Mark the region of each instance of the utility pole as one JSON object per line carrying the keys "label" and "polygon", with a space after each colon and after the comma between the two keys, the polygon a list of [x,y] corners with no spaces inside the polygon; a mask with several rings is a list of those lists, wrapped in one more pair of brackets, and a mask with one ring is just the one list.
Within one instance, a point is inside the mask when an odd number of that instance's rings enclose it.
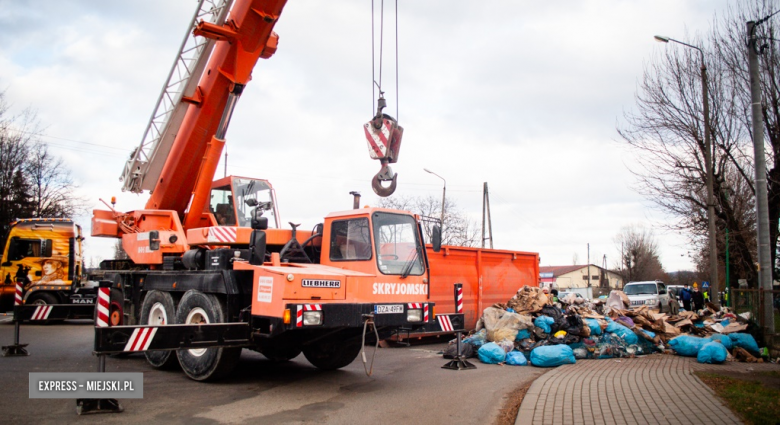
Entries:
{"label": "utility pole", "polygon": [[759,288],[764,289],[763,318],[766,333],[774,333],[774,322],[772,300],[771,292],[765,292],[772,290],[772,270],[770,249],[767,184],[764,143],[764,137],[758,55],[760,53],[756,35],[756,27],[768,17],[757,22],[747,21],[748,50],[749,70],[752,106],[752,127],[755,163],[755,189],[757,216],[757,235],[759,264],[758,268],[759,282]]}
{"label": "utility pole", "polygon": [[[483,186],[483,204],[482,227],[482,248],[485,248],[485,243],[486,239],[490,239],[490,249],[493,249],[492,226],[492,221],[490,213],[490,209],[488,189],[488,183],[484,181]],[[486,238],[486,219],[487,223],[488,236]]]}
{"label": "utility pole", "polygon": [[590,263],[590,256],[589,258],[590,252],[589,247],[589,243],[587,243],[587,258],[588,266],[587,270],[588,274],[588,288],[592,287],[591,286],[591,282]]}

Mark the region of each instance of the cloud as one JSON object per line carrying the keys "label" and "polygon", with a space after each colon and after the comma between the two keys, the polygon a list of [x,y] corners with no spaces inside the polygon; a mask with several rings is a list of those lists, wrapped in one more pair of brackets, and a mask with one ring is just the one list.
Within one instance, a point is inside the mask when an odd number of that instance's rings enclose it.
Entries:
{"label": "cloud", "polygon": [[[623,225],[666,221],[630,188],[632,156],[622,148],[614,128],[625,110],[630,110],[643,63],[660,47],[651,40],[656,33],[679,37],[708,30],[714,12],[723,9],[727,1],[705,2],[599,0],[552,2],[491,1],[481,3],[458,1],[399,2],[398,88],[395,84],[395,24],[390,7],[386,12],[383,82],[390,112],[406,130],[398,164],[399,194],[440,194],[442,181],[422,171],[424,166],[447,178],[447,192],[476,222],[481,222],[482,182],[489,182],[495,244],[501,248],[540,252],[543,264],[569,264],[574,252],[585,262],[585,246],[616,259],[613,237]],[[78,193],[93,200],[94,207],[104,207],[97,199],[118,196],[118,208],[123,211],[144,207],[147,196],[120,192],[118,178],[129,152],[137,146],[195,7],[194,1],[79,2],[4,2],[0,17],[0,86],[17,109],[33,105],[47,129],[44,139],[64,159],[80,183]],[[270,60],[260,60],[236,110],[227,137],[228,173],[269,178],[277,189],[282,218],[310,228],[331,211],[351,208],[350,190],[363,192],[365,203],[376,203],[369,182],[380,166],[369,158],[361,127],[375,113],[373,100],[370,3],[289,1],[275,29],[280,36],[279,50]],[[659,235],[666,269],[689,268],[676,251],[688,251],[679,235]],[[88,238],[88,255],[111,256],[113,241]],[[79,217],[87,232],[90,217]],[[372,64],[378,70],[378,47]]]}

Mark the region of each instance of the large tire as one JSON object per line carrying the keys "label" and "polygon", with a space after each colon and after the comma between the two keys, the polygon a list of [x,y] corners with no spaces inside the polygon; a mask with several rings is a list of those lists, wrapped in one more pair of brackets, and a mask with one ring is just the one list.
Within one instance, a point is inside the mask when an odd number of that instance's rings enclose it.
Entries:
{"label": "large tire", "polygon": [[[184,372],[192,379],[198,381],[215,380],[223,377],[230,373],[236,366],[240,357],[241,347],[214,347],[201,349],[177,350],[177,357]],[[194,290],[188,290],[182,298],[177,308],[176,323],[185,324],[210,323],[225,323],[224,307],[218,298],[211,294],[207,294]]]}
{"label": "large tire", "polygon": [[48,305],[59,304],[56,296],[52,294],[46,292],[38,291],[38,292],[31,294],[27,299],[25,303],[27,305]]}
{"label": "large tire", "polygon": [[336,338],[327,338],[310,345],[304,346],[303,353],[308,361],[317,368],[325,370],[335,370],[346,366],[353,362],[360,352],[362,345],[361,340],[357,338],[346,341]]}
{"label": "large tire", "polygon": [[[147,325],[162,326],[176,323],[176,312],[174,302],[170,293],[154,290],[147,293],[142,304],[140,322],[141,325]],[[159,369],[169,369],[175,367],[178,363],[178,359],[173,351],[165,350],[158,351],[146,351],[145,354],[147,361],[152,367]]]}
{"label": "large tire", "polygon": [[262,348],[262,354],[268,359],[274,362],[279,362],[279,363],[288,361],[300,355],[302,351],[300,347],[294,346],[270,346]]}

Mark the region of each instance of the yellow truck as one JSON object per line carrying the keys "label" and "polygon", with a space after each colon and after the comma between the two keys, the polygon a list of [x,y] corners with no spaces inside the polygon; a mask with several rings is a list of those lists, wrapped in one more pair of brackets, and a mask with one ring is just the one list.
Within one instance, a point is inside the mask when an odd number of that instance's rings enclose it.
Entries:
{"label": "yellow truck", "polygon": [[11,224],[6,236],[0,264],[0,311],[8,311],[13,308],[17,292],[17,282],[21,288],[21,304],[32,305],[95,304],[96,289],[87,284],[87,280],[82,277],[83,266],[82,243],[83,239],[81,227],[69,218],[33,218],[31,219],[19,219]]}

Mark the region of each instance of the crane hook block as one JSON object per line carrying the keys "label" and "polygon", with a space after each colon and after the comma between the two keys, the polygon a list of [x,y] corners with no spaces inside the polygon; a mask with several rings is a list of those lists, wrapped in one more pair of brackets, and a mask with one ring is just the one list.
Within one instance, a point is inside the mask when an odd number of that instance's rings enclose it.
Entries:
{"label": "crane hook block", "polygon": [[[376,174],[372,180],[372,188],[376,194],[382,197],[390,196],[395,190],[397,182],[397,176],[387,164],[396,163],[399,155],[400,147],[403,134],[403,127],[399,126],[396,120],[392,117],[386,114],[382,114],[364,125],[364,129],[370,157],[379,160],[382,165],[380,171]],[[391,182],[390,187],[383,187],[382,182]]]}

